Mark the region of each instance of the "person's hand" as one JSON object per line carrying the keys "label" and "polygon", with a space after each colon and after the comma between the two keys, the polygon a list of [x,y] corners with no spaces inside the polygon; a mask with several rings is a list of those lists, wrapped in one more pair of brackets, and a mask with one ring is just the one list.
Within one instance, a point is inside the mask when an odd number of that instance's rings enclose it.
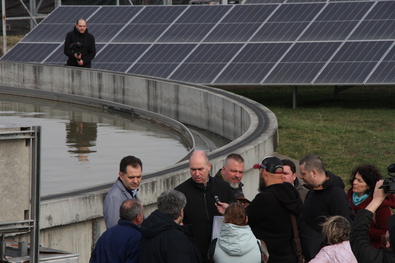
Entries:
{"label": "person's hand", "polygon": [[76,53],[74,53],[74,57],[78,60],[80,60],[82,58],[82,54],[79,54],[79,55]]}
{"label": "person's hand", "polygon": [[223,215],[226,209],[229,205],[228,203],[218,202],[219,203],[215,203],[215,207],[216,206],[219,213]]}
{"label": "person's hand", "polygon": [[78,65],[81,66],[84,64],[83,60],[79,59],[81,60],[77,60]]}
{"label": "person's hand", "polygon": [[366,208],[368,210],[372,212],[373,213],[375,213],[376,210],[381,204],[384,200],[390,193],[385,193],[383,189],[380,189],[380,188],[383,184],[384,180],[380,180],[376,182],[375,188],[373,194],[373,199],[368,205]]}
{"label": "person's hand", "polygon": [[389,195],[389,193],[385,193],[383,189],[380,189],[380,188],[383,184],[384,180],[381,180],[377,181],[373,194],[373,199],[375,199],[381,202]]}

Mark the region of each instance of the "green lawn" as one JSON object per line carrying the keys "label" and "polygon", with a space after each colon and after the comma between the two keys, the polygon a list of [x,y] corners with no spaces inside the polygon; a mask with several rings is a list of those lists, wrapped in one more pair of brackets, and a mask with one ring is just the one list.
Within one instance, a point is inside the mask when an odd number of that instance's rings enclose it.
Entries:
{"label": "green lawn", "polygon": [[289,87],[256,87],[242,88],[234,87],[226,89],[259,102],[267,107],[275,113],[279,124],[279,146],[276,151],[292,158],[299,159],[308,154],[313,153],[318,155],[323,159],[326,169],[342,177],[347,185],[352,168],[360,164],[375,164],[382,172],[387,177],[387,166],[395,162],[395,87],[354,87],[341,92],[336,101],[334,97],[333,88],[323,87],[304,87],[298,88],[298,105],[297,109],[292,109],[292,95],[293,89]]}

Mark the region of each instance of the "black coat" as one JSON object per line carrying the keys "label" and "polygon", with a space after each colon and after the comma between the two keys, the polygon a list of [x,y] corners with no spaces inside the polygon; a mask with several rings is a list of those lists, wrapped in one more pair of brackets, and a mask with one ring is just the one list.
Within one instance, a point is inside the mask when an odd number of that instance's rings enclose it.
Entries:
{"label": "black coat", "polygon": [[215,205],[215,200],[214,196],[218,196],[221,202],[231,203],[236,201],[229,183],[213,177],[209,177],[209,181],[207,184],[206,188],[201,184],[196,183],[190,178],[175,188],[177,190],[181,192],[186,196],[187,202],[184,212],[184,224],[192,224],[193,233],[196,239],[202,255],[203,261],[207,260],[207,253],[209,245],[211,241],[213,220],[213,216],[221,216]]}
{"label": "black coat", "polygon": [[262,240],[266,243],[269,254],[269,262],[273,262],[292,263],[296,262],[296,251],[292,223],[291,214],[295,215],[296,219],[298,220],[303,207],[303,203],[298,192],[292,184],[288,183],[282,183],[278,184],[273,184],[265,188],[254,198],[246,209],[249,221],[248,222],[256,238]]}
{"label": "black coat", "polygon": [[91,61],[95,58],[96,52],[95,39],[93,35],[88,32],[88,28],[82,35],[75,26],[72,32],[67,33],[64,46],[64,54],[68,57],[67,64],[69,66],[79,66],[77,60],[74,56],[75,52],[72,48],[72,44],[75,43],[80,42],[82,45],[80,52],[82,55],[82,59],[84,63],[81,67],[85,67],[90,68],[91,66]]}
{"label": "black coat", "polygon": [[144,220],[141,226],[142,239],[141,239],[140,262],[145,263],[197,263],[201,262],[200,252],[197,247],[193,242],[192,231],[188,225],[184,226],[175,223],[169,216],[158,210],[156,210]]}
{"label": "black coat", "polygon": [[307,260],[311,260],[325,244],[325,238],[322,233],[322,228],[321,224],[325,222],[325,218],[336,215],[340,215],[346,218],[352,224],[350,205],[346,194],[344,190],[344,184],[341,178],[329,172],[325,172],[328,178],[322,185],[322,188],[314,190],[310,190],[307,194],[304,204],[299,230],[303,252]]}
{"label": "black coat", "polygon": [[378,249],[374,248],[370,241],[369,234],[370,223],[373,218],[373,214],[370,210],[362,209],[358,211],[350,233],[350,244],[353,252],[356,258],[359,263],[384,263],[395,262],[395,252],[387,249],[383,248]]}

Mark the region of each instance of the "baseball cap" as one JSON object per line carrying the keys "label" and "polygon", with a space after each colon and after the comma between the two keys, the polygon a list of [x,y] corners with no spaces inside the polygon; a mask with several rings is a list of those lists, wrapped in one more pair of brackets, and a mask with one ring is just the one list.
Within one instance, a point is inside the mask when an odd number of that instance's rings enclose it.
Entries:
{"label": "baseball cap", "polygon": [[395,247],[395,215],[391,215],[388,219],[387,223],[388,225],[389,236],[391,247]]}
{"label": "baseball cap", "polygon": [[[271,173],[276,174],[276,170],[279,168],[283,168],[283,166],[281,161],[279,158],[271,156],[267,157],[266,157],[262,160],[261,164],[256,164],[252,167],[255,169],[263,168],[264,169],[268,172]],[[278,174],[282,174],[284,172],[278,172]]]}

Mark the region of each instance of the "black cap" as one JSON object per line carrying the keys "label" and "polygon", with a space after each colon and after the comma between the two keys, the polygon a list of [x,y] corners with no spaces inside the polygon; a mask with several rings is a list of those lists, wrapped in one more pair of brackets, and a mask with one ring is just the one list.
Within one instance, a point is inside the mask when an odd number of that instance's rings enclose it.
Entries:
{"label": "black cap", "polygon": [[262,160],[261,164],[256,164],[252,167],[255,169],[264,168],[267,172],[275,174],[277,169],[279,168],[283,168],[283,166],[282,162],[279,158],[270,156],[271,157],[267,157]]}

